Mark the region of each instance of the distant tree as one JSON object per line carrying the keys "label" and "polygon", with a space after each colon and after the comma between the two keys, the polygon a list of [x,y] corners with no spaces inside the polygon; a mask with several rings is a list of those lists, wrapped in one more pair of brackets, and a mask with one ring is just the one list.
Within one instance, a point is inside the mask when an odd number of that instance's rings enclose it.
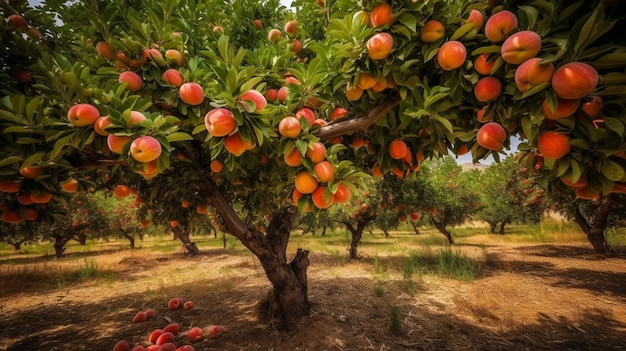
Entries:
{"label": "distant tree", "polygon": [[39,239],[41,238],[40,227],[41,227],[39,223],[30,221],[25,221],[18,224],[11,224],[3,222],[0,222],[0,241],[13,246],[16,251],[21,249],[22,245]]}

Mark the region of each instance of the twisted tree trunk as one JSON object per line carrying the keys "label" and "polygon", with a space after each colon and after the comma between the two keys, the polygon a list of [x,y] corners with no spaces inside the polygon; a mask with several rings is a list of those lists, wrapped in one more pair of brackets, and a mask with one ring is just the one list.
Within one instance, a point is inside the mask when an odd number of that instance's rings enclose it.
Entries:
{"label": "twisted tree trunk", "polygon": [[129,239],[130,245],[130,249],[134,249],[135,247],[135,240],[133,236],[128,233],[129,232],[124,231],[123,235],[128,241]]}
{"label": "twisted tree trunk", "polygon": [[614,201],[609,195],[602,200],[600,205],[596,210],[592,217],[588,220],[581,212],[579,207],[576,208],[574,215],[574,220],[580,227],[586,235],[588,240],[591,244],[595,252],[602,254],[609,255],[611,252],[611,248],[606,240],[605,231],[608,226],[608,220]]}
{"label": "twisted tree trunk", "polygon": [[446,228],[446,222],[444,221],[437,221],[433,219],[431,221],[436,228],[445,236],[448,241],[449,244],[455,244],[454,240],[451,234]]}
{"label": "twisted tree trunk", "polygon": [[175,237],[179,239],[183,243],[183,247],[192,255],[199,255],[200,252],[196,244],[190,240],[189,235],[189,230],[187,226],[181,223],[176,227],[172,227],[172,231]]}

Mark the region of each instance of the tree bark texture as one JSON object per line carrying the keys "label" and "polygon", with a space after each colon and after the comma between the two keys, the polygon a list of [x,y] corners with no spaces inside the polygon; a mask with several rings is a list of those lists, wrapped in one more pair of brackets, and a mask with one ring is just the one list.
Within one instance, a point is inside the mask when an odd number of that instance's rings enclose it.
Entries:
{"label": "tree bark texture", "polygon": [[134,237],[130,234],[126,232],[124,232],[124,236],[128,241],[129,239],[130,245],[130,249],[134,249],[135,247],[135,241]]}
{"label": "tree bark texture", "polygon": [[178,226],[172,228],[172,231],[177,238],[183,243],[183,247],[192,255],[198,255],[201,253],[195,243],[190,240],[189,235],[189,231],[187,226],[181,224]]}
{"label": "tree bark texture", "polygon": [[606,240],[605,231],[608,225],[608,221],[614,201],[609,197],[605,197],[593,215],[589,220],[583,215],[579,208],[576,208],[574,215],[574,220],[580,227],[586,235],[588,240],[591,244],[595,252],[600,254],[609,255],[611,252],[611,248]]}
{"label": "tree bark texture", "polygon": [[451,234],[446,228],[446,223],[442,221],[438,221],[432,220],[433,225],[445,236],[449,243],[450,244],[455,244],[454,240]]}

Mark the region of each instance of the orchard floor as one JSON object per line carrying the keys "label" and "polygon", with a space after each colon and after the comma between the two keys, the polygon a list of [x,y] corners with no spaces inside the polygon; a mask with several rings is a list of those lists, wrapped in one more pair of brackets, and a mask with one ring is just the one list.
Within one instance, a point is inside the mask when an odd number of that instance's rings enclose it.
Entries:
{"label": "orchard floor", "polygon": [[[304,350],[311,351],[336,350],[626,350],[626,259],[597,257],[584,242],[554,244],[501,242],[490,235],[473,236],[455,248],[483,265],[478,278],[471,281],[460,281],[427,272],[418,276],[403,276],[403,263],[407,256],[382,248],[390,239],[365,235],[360,260],[346,261],[344,251],[311,250],[308,275],[311,316],[302,319],[296,332],[279,332],[255,319],[255,303],[269,290],[269,284],[255,258],[238,247],[222,248],[200,244],[203,255],[191,258],[179,249],[163,252],[146,247],[134,250],[121,249],[123,242],[101,243],[88,252],[69,252],[68,257],[56,261],[51,256],[17,255],[4,250],[0,254],[0,350],[25,351],[38,350],[110,350],[119,339],[146,346],[149,332],[172,321],[179,322],[186,331],[192,326],[207,327],[212,324],[222,324],[227,330],[223,336],[193,344],[196,350]],[[188,310],[167,311],[166,304],[175,295],[195,302],[195,308]],[[135,313],[146,308],[156,309],[156,318],[142,323],[130,323]],[[188,342],[183,331],[177,338],[178,346]],[[307,243],[299,238],[295,244]],[[406,233],[397,235],[420,237]]]}

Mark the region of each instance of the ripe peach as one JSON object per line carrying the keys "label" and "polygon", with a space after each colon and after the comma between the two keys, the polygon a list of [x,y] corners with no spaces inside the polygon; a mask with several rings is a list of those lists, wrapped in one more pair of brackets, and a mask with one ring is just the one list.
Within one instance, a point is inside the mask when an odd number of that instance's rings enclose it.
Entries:
{"label": "ripe peach", "polygon": [[393,10],[391,6],[385,3],[380,3],[373,8],[370,14],[370,22],[373,28],[374,27],[386,25],[390,25],[395,21],[394,17],[392,13]]}
{"label": "ripe peach", "polygon": [[124,198],[129,196],[131,192],[131,191],[129,187],[125,185],[117,185],[114,189],[113,194],[115,197],[120,198]]}
{"label": "ripe peach", "polygon": [[0,181],[0,192],[9,193],[15,193],[19,191],[21,189],[22,181],[15,181],[6,179]]}
{"label": "ripe peach", "polygon": [[579,179],[575,181],[571,178],[571,176],[562,175],[560,178],[563,183],[567,186],[574,189],[580,188],[584,188],[588,186],[588,181],[587,174],[586,172],[581,175]]}
{"label": "ripe peach", "polygon": [[77,180],[73,178],[70,178],[62,183],[61,186],[63,190],[64,191],[68,193],[73,193],[77,191],[78,190],[78,186],[79,184]]}
{"label": "ripe peach", "polygon": [[292,76],[287,76],[285,79],[285,85],[293,84],[295,85],[299,85],[301,84],[299,80],[296,78]]}
{"label": "ripe peach", "polygon": [[115,51],[109,43],[105,41],[100,42],[96,44],[96,49],[99,55],[108,60],[111,61],[115,60],[117,57]]}
{"label": "ripe peach", "polygon": [[284,29],[286,33],[291,35],[295,35],[297,34],[299,30],[297,21],[293,20],[289,20],[285,25]]}
{"label": "ripe peach", "polygon": [[490,75],[493,68],[494,68],[496,61],[495,59],[489,60],[489,53],[483,53],[478,56],[474,61],[474,68],[479,74],[486,75]]}
{"label": "ripe peach", "polygon": [[125,146],[131,141],[132,137],[130,136],[119,136],[112,134],[111,134],[107,136],[107,144],[111,152],[118,153],[116,154],[121,154]]}
{"label": "ripe peach", "polygon": [[192,327],[188,332],[188,337],[191,342],[197,342],[201,341],[204,337],[204,333],[202,329],[198,327]]}
{"label": "ripe peach", "polygon": [[224,138],[223,142],[224,146],[229,152],[235,156],[241,156],[246,150],[248,145],[247,141],[243,139],[239,133],[235,133]]}
{"label": "ripe peach", "polygon": [[346,88],[346,95],[347,99],[351,101],[355,101],[359,100],[362,96],[364,92],[365,91],[361,88],[357,86],[351,87],[353,86],[347,85]]}
{"label": "ripe peach", "polygon": [[246,111],[258,113],[265,109],[267,102],[266,98],[260,92],[251,89],[242,94],[239,98],[239,102],[243,105]]}
{"label": "ripe peach", "polygon": [[107,127],[112,124],[109,116],[101,116],[95,121],[94,126],[94,131],[98,134],[102,136],[107,136],[110,134],[104,129]]}
{"label": "ripe peach", "polygon": [[155,160],[159,158],[162,152],[162,148],[160,142],[155,138],[151,136],[141,136],[132,141],[130,148],[130,153],[132,158],[139,162],[149,162]]}
{"label": "ripe peach", "polygon": [[339,183],[334,194],[333,199],[335,203],[344,203],[348,202],[351,197],[351,192],[350,188],[346,185],[342,183]]}
{"label": "ripe peach", "polygon": [[20,168],[19,172],[23,177],[31,179],[34,179],[40,176],[42,172],[42,169],[38,167],[31,166],[27,167]]}
{"label": "ripe peach", "polygon": [[296,138],[300,135],[301,131],[301,126],[299,120],[295,117],[289,116],[282,119],[279,124],[279,132],[283,137],[290,138]]}
{"label": "ripe peach", "polygon": [[157,339],[162,335],[164,331],[161,329],[155,329],[149,334],[149,338],[148,339],[150,343],[156,343]]}
{"label": "ripe peach", "polygon": [[165,53],[165,57],[168,63],[172,64],[176,64],[178,66],[182,66],[183,62],[183,57],[180,51],[179,51],[175,49],[167,49]]}
{"label": "ripe peach", "polygon": [[591,96],[589,100],[584,102],[582,105],[582,110],[588,117],[593,118],[594,118],[600,115],[603,104],[603,98],[600,96],[595,95],[597,96]]}
{"label": "ripe peach", "polygon": [[193,308],[194,306],[194,305],[193,301],[186,301],[185,303],[184,301],[183,308],[184,310],[188,310]]}
{"label": "ripe peach", "polygon": [[376,34],[369,39],[366,44],[369,58],[373,60],[380,60],[384,59],[389,55],[393,48],[394,41],[392,36],[384,31],[380,33]]}
{"label": "ripe peach", "polygon": [[484,23],[484,16],[482,12],[477,10],[471,10],[468,18],[467,23],[471,23],[473,24],[475,29],[479,31],[482,27]]}
{"label": "ripe peach", "polygon": [[196,211],[198,214],[202,214],[206,213],[207,209],[207,205],[203,204],[198,204],[196,208]]}
{"label": "ripe peach", "polygon": [[280,31],[280,30],[273,28],[275,29],[271,29],[268,33],[268,41],[271,43],[275,43],[282,39],[282,34]]}
{"label": "ripe peach", "polygon": [[140,311],[139,313],[138,311],[132,319],[132,322],[135,323],[143,322],[147,320],[148,319],[146,314],[144,311]]}
{"label": "ripe peach", "polygon": [[138,111],[130,111],[130,112],[129,116],[124,115],[124,117],[128,117],[128,126],[130,127],[134,125],[138,124],[142,122],[146,119],[146,116],[142,113]]}
{"label": "ripe peach", "polygon": [[580,104],[580,99],[565,99],[557,98],[558,100],[556,110],[552,111],[548,104],[548,100],[549,99],[545,98],[542,104],[542,113],[547,119],[554,120],[568,117],[572,115],[577,111]]}
{"label": "ripe peach", "polygon": [[443,25],[440,21],[434,20],[430,20],[425,23],[423,27],[420,28],[420,38],[423,42],[427,43],[431,43],[439,40],[445,36],[445,29]]}
{"label": "ripe peach", "polygon": [[13,28],[25,31],[29,29],[29,25],[25,18],[22,16],[18,14],[12,14],[7,17],[7,20],[10,25],[14,27]]}
{"label": "ripe peach", "polygon": [[314,163],[318,163],[322,161],[326,158],[326,149],[323,143],[319,142],[315,142],[309,146],[306,151],[306,156]]}
{"label": "ripe peach", "polygon": [[38,193],[31,193],[31,200],[33,203],[44,204],[49,202],[52,198],[53,197],[51,193],[47,192],[42,192]]}
{"label": "ripe peach", "polygon": [[295,178],[295,187],[300,193],[305,194],[309,194],[313,192],[318,186],[318,180],[312,175],[307,171],[300,171]]}
{"label": "ripe peach", "polygon": [[463,65],[466,59],[467,53],[465,46],[461,42],[457,41],[448,41],[441,46],[438,52],[437,57],[437,61],[443,70],[449,71],[457,68]]}
{"label": "ripe peach", "polygon": [[303,156],[301,152],[296,148],[294,150],[289,153],[285,153],[283,157],[283,159],[286,165],[292,167],[297,167],[301,165],[302,163]]}
{"label": "ripe peach", "polygon": [[234,131],[237,126],[237,122],[234,117],[233,113],[229,110],[224,108],[217,108],[208,112],[205,116],[205,126],[207,130],[212,136],[216,137],[220,137],[228,135]]}
{"label": "ripe peach", "polygon": [[210,164],[210,169],[215,173],[219,173],[223,169],[223,165],[221,161],[217,160],[213,160]]}
{"label": "ripe peach", "polygon": [[506,139],[507,135],[506,131],[500,123],[490,122],[482,126],[477,133],[476,138],[478,145],[486,149],[491,150],[498,150],[502,148],[503,144]]}
{"label": "ripe peach", "polygon": [[134,347],[130,350],[133,351],[146,351],[146,350],[142,345],[138,345]]}
{"label": "ripe peach", "polygon": [[600,195],[598,191],[595,190],[590,187],[585,187],[581,188],[577,188],[575,189],[575,193],[578,198],[589,200],[595,200],[599,199]]}
{"label": "ripe peach", "polygon": [[264,95],[267,101],[269,101],[274,102],[278,100],[278,90],[273,88],[271,88],[267,90]]}
{"label": "ripe peach", "polygon": [[181,85],[179,89],[179,95],[181,100],[185,103],[194,106],[202,104],[204,100],[204,93],[202,87],[197,83],[193,82],[189,82]]}
{"label": "ripe peach", "polygon": [[502,85],[499,79],[491,76],[487,76],[489,77],[484,77],[479,80],[474,87],[474,93],[478,101],[483,102],[488,102],[496,100],[501,94],[502,90]]}
{"label": "ripe peach", "polygon": [[216,338],[220,336],[225,332],[225,328],[223,326],[219,325],[212,325],[207,328],[207,332],[209,336],[210,339]]}
{"label": "ripe peach", "polygon": [[303,108],[298,111],[297,112],[295,116],[299,120],[303,118],[307,121],[309,125],[313,124],[315,120],[315,113],[309,108],[304,107],[306,108]]}
{"label": "ripe peach", "polygon": [[522,31],[515,33],[506,39],[502,45],[501,50],[501,55],[504,61],[513,64],[520,64],[531,58],[536,57],[541,48],[542,42],[541,37],[536,32],[530,31]]}
{"label": "ripe peach", "polygon": [[339,107],[335,107],[337,108],[333,109],[330,115],[330,120],[332,121],[343,118],[348,116],[349,112],[345,108]]}
{"label": "ripe peach", "polygon": [[550,82],[555,70],[553,63],[541,64],[542,58],[533,57],[529,59],[518,66],[515,72],[515,81],[519,90],[523,92],[537,85]]}
{"label": "ripe peach", "polygon": [[313,169],[317,178],[320,182],[325,183],[332,182],[335,178],[335,174],[333,165],[328,161],[322,161],[315,164]]}
{"label": "ripe peach", "polygon": [[17,196],[17,201],[22,205],[30,205],[34,204],[34,203],[31,198],[31,192],[25,192]]}
{"label": "ripe peach", "polygon": [[18,83],[23,84],[28,84],[32,83],[33,79],[32,74],[26,71],[22,70],[15,72],[12,76]]}
{"label": "ripe peach", "polygon": [[166,63],[164,62],[162,54],[156,49],[152,48],[148,48],[143,50],[142,61],[144,63],[153,61],[160,65],[164,65]]}
{"label": "ripe peach", "polygon": [[183,303],[181,298],[176,297],[172,298],[171,298],[168,303],[168,310],[176,310],[183,306],[182,305]]}
{"label": "ripe peach", "polygon": [[395,159],[399,160],[404,158],[407,154],[409,150],[405,142],[401,140],[397,139],[391,142],[389,146],[389,153],[392,158]]}
{"label": "ripe peach", "polygon": [[97,108],[92,105],[88,104],[78,104],[73,106],[68,110],[67,117],[71,124],[77,127],[83,127],[94,124],[96,120],[100,117],[100,113]]}
{"label": "ripe peach", "polygon": [[183,345],[176,349],[176,351],[195,351],[194,347],[190,345]]}
{"label": "ripe peach", "polygon": [[176,347],[175,343],[171,342],[167,342],[160,345],[158,351],[176,351]]}
{"label": "ripe peach", "polygon": [[277,97],[280,102],[285,103],[287,100],[289,96],[289,88],[287,87],[281,87],[277,92]]}
{"label": "ripe peach", "polygon": [[130,349],[129,343],[123,340],[119,340],[114,346],[112,350],[115,351],[129,351]]}
{"label": "ripe peach", "polygon": [[166,331],[164,329],[162,334],[158,337],[155,343],[157,345],[161,345],[166,343],[170,343],[174,341],[175,340],[175,336],[172,332]]}
{"label": "ripe peach", "polygon": [[570,62],[558,68],[552,76],[551,85],[558,97],[565,99],[575,99],[582,98],[590,94],[596,87],[599,81],[599,77],[597,71],[590,65],[580,62]]}
{"label": "ripe peach", "polygon": [[570,151],[571,147],[569,143],[569,137],[567,134],[551,131],[546,131],[540,135],[537,141],[537,148],[544,158],[559,159],[566,155]]}
{"label": "ripe peach", "polygon": [[319,209],[325,209],[331,206],[334,202],[333,195],[330,191],[326,186],[320,185],[315,189],[311,195],[311,199],[315,207]]}
{"label": "ripe peach", "polygon": [[254,21],[253,19],[253,24],[255,28],[260,30],[261,28],[262,30],[263,25],[261,20],[259,19],[255,19]]}
{"label": "ripe peach", "polygon": [[518,27],[518,21],[515,15],[511,12],[507,10],[503,10],[492,15],[487,21],[485,25],[485,37],[492,42],[500,42],[504,40],[510,32]]}
{"label": "ripe peach", "polygon": [[162,74],[161,79],[162,80],[167,83],[176,87],[180,87],[184,82],[184,79],[182,75],[179,70],[171,68],[167,70]]}
{"label": "ripe peach", "polygon": [[146,351],[162,351],[160,345],[152,345],[148,346],[145,350]]}
{"label": "ripe peach", "polygon": [[301,40],[295,39],[292,44],[290,48],[290,51],[295,52],[293,53],[298,54],[302,51],[303,47]]}
{"label": "ripe peach", "polygon": [[22,218],[18,212],[14,211],[7,210],[2,212],[2,214],[1,218],[3,222],[13,224],[18,224],[23,222],[25,218]]}
{"label": "ripe peach", "polygon": [[126,88],[131,91],[138,91],[142,86],[142,78],[137,74],[131,71],[125,71],[120,74],[119,78],[119,82],[122,83],[127,83],[127,84]]}

